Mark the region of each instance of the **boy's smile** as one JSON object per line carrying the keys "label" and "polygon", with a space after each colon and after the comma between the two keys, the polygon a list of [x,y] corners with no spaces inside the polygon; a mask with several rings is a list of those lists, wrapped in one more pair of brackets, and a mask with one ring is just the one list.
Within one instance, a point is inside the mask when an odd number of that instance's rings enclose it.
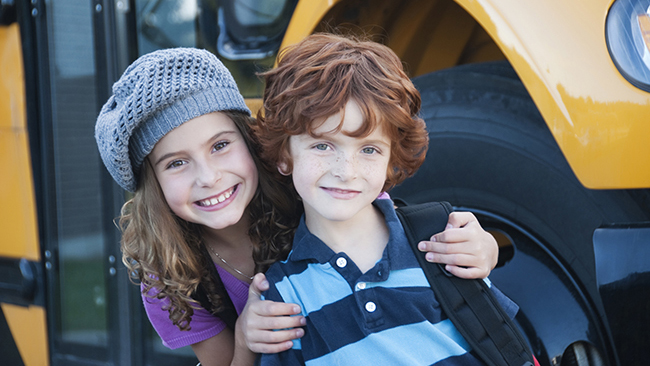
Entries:
{"label": "boy's smile", "polygon": [[350,199],[355,198],[358,194],[362,193],[360,191],[352,190],[346,190],[333,188],[323,187],[322,188],[325,192],[330,194],[333,198],[340,199]]}
{"label": "boy's smile", "polygon": [[[290,152],[293,163],[292,178],[297,191],[303,201],[308,228],[313,231],[317,225],[340,223],[353,223],[360,212],[373,209],[371,204],[381,192],[385,182],[391,151],[391,142],[380,127],[365,137],[352,137],[347,135],[358,130],[364,123],[364,117],[357,103],[352,100],[346,104],[343,122],[341,114],[337,113],[322,121],[313,121],[321,124],[315,131],[317,137],[313,137],[308,134],[293,136],[289,139]],[[281,171],[287,170],[285,164],[280,164]],[[340,131],[333,131],[342,123]]]}
{"label": "boy's smile", "polygon": [[148,158],[151,163],[168,205],[176,215],[187,221],[207,226],[213,229],[222,229],[238,223],[242,217],[257,188],[258,180],[258,172],[243,137],[232,120],[224,114],[217,112],[195,118],[174,129],[158,141]]}

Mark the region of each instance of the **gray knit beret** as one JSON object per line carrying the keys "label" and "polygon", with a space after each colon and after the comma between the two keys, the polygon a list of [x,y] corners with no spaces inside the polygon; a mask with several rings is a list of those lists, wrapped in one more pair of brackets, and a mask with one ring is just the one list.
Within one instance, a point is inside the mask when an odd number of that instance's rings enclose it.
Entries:
{"label": "gray knit beret", "polygon": [[113,93],[101,110],[95,126],[95,137],[101,157],[107,169],[118,184],[127,191],[134,192],[137,186],[136,180],[145,157],[151,152],[155,144],[170,131],[187,121],[205,114],[218,111],[233,110],[251,114],[233,78],[227,68],[209,51],[190,48],[176,48],[156,51],[142,56],[132,63],[112,88]]}

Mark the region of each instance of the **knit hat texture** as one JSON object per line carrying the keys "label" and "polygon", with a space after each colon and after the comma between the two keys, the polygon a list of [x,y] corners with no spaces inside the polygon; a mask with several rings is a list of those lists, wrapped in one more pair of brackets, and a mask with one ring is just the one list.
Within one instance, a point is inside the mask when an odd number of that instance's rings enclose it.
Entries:
{"label": "knit hat texture", "polygon": [[244,101],[231,74],[216,56],[208,51],[190,48],[174,48],[156,51],[142,56],[132,63],[112,88],[113,94],[102,108],[95,125],[95,137],[101,157],[107,169],[118,184],[127,191],[134,192],[137,186],[136,180],[144,160],[157,142],[169,132],[187,121],[208,113],[229,110],[243,112],[250,116],[250,111]]}

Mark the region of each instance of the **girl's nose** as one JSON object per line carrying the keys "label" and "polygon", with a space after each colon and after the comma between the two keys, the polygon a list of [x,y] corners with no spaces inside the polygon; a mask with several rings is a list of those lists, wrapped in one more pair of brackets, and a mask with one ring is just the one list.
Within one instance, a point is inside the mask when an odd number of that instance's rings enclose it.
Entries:
{"label": "girl's nose", "polygon": [[221,179],[221,170],[216,166],[207,162],[197,162],[196,177],[196,181],[198,186],[203,187],[211,187],[217,182]]}

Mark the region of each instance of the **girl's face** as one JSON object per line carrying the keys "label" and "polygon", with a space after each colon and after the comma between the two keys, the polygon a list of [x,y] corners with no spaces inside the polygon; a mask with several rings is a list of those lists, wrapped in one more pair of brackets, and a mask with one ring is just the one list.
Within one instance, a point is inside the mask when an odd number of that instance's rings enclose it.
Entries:
{"label": "girl's face", "polygon": [[223,229],[234,225],[240,221],[258,186],[258,172],[243,137],[232,120],[224,114],[216,112],[198,117],[184,123],[160,139],[148,157],[163,192],[166,201],[173,212],[182,219],[217,230]]}

